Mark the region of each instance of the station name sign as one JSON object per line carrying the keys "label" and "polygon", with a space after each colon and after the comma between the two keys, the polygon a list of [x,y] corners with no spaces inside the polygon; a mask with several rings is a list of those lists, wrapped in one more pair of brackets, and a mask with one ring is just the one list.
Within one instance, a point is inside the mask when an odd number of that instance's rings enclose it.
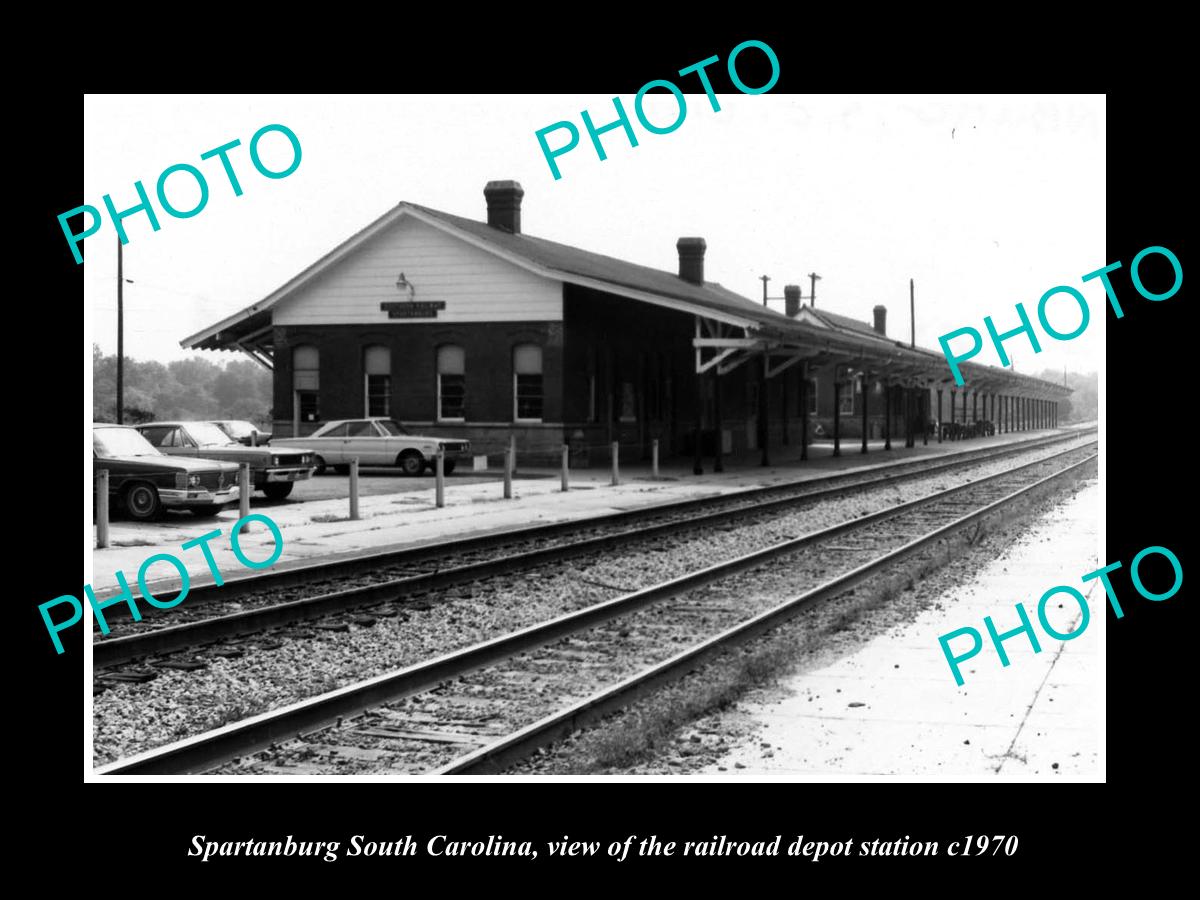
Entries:
{"label": "station name sign", "polygon": [[388,313],[389,319],[410,318],[436,318],[438,311],[445,309],[445,301],[401,301],[397,302],[381,302],[380,308]]}

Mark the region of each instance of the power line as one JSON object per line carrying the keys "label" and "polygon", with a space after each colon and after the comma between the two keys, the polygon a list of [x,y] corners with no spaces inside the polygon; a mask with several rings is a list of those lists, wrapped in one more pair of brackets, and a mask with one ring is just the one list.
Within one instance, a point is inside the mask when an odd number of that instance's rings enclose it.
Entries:
{"label": "power line", "polygon": [[[211,303],[216,302],[206,295],[202,295],[192,292],[182,291],[155,283],[149,282],[140,278],[129,282],[142,287],[147,287],[181,296],[196,298]],[[112,276],[93,275],[95,276],[89,276],[89,280],[110,281]]]}

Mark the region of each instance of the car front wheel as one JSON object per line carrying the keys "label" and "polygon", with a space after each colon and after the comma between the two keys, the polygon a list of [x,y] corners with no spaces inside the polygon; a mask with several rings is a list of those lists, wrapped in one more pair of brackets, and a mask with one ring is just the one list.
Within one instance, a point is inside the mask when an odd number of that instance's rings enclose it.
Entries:
{"label": "car front wheel", "polygon": [[289,482],[285,483],[268,484],[262,489],[269,500],[281,500],[289,496],[293,489],[294,483]]}
{"label": "car front wheel", "polygon": [[405,452],[398,458],[397,463],[405,475],[412,477],[421,475],[425,467],[425,460],[419,452],[410,450]]}
{"label": "car front wheel", "polygon": [[126,509],[132,518],[142,521],[153,520],[161,514],[162,506],[157,490],[153,485],[142,483],[131,485],[126,491],[124,500]]}
{"label": "car front wheel", "polygon": [[325,460],[319,455],[314,458],[315,467],[314,476],[319,476],[325,474],[327,466]]}

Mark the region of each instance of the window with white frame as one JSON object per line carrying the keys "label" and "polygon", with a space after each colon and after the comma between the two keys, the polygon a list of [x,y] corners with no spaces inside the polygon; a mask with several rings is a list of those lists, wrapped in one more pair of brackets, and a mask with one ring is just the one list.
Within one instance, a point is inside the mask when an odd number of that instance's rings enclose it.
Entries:
{"label": "window with white frame", "polygon": [[437,403],[439,421],[465,421],[465,352],[462,347],[454,345],[442,345],[437,352]]}
{"label": "window with white frame", "polygon": [[514,376],[514,418],[518,421],[541,421],[543,414],[543,398],[542,348],[531,343],[514,346],[513,356]]}
{"label": "window with white frame", "polygon": [[817,400],[818,384],[818,380],[814,377],[807,380],[806,392],[807,413],[810,415],[816,415],[818,410]]}
{"label": "window with white frame", "polygon": [[390,407],[391,356],[390,348],[379,345],[365,347],[364,360],[364,407],[366,416],[390,416]]}

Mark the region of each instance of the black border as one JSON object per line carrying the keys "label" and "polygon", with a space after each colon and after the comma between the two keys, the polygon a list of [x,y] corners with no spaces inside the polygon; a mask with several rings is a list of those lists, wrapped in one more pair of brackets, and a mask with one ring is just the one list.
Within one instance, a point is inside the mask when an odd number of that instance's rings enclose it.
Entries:
{"label": "black border", "polygon": [[[82,832],[107,847],[109,877],[144,877],[151,871],[185,872],[196,885],[228,878],[233,861],[196,867],[184,855],[192,835],[340,839],[363,832],[376,839],[432,834],[609,840],[633,833],[698,838],[725,833],[749,840],[804,832],[814,837],[951,839],[974,833],[1017,833],[1023,841],[1017,858],[982,861],[990,867],[1071,866],[1095,856],[1100,838],[1119,830],[1127,853],[1139,829],[1087,788],[932,785],[546,785],[261,785],[248,797],[246,785],[83,785],[80,777],[82,660],[78,652],[54,656],[35,605],[58,594],[78,592],[77,446],[72,412],[63,439],[37,452],[35,468],[64,476],[19,476],[13,508],[30,511],[31,524],[19,529],[18,597],[28,658],[15,688],[28,707],[17,731],[24,736],[23,782],[37,788],[23,812],[32,834]],[[699,13],[682,11],[670,31],[631,27],[618,37],[572,33],[557,41],[538,40],[507,22],[476,39],[366,39],[372,50],[392,49],[336,79],[338,90],[633,93],[643,83],[754,37],[772,45],[782,64],[776,92],[863,90],[1012,90],[1012,72],[1043,60],[1055,67],[1053,80],[1026,88],[1103,91],[1110,80],[1103,44],[1072,53],[1090,38],[1077,31],[1015,27],[978,45],[913,37],[912,29],[870,40],[820,28],[711,25]],[[1128,263],[1143,246],[1167,245],[1186,266],[1182,225],[1186,145],[1172,130],[1180,111],[1167,79],[1156,86],[1108,93],[1107,189],[1109,257],[1127,267],[1113,279],[1126,303],[1124,320],[1108,319],[1108,409],[1113,412],[1107,444],[1109,559],[1127,561],[1148,543],[1170,547],[1188,568],[1181,520],[1189,481],[1183,453],[1188,415],[1183,291],[1162,304],[1141,301],[1127,281]],[[1108,780],[1117,788],[1151,796],[1183,769],[1185,624],[1183,591],[1162,604],[1132,599],[1119,622],[1109,612]],[[25,331],[55,305],[80,297],[83,271],[64,255],[56,214],[77,205],[82,95],[64,90],[31,102],[28,117],[39,129],[32,174],[21,186],[31,193],[34,261],[17,260],[27,286],[21,305],[34,314],[9,333],[57,340],[24,364],[37,371],[36,398],[17,419],[46,414],[45,399],[75,397],[75,363],[62,353],[79,345],[61,336],[56,320]],[[661,871],[704,877],[732,866],[776,873],[794,860],[737,860],[545,861],[538,859],[538,873]],[[524,861],[486,859],[443,865],[381,859],[370,871],[397,873],[401,890],[417,866],[454,880],[468,873],[498,879],[530,869]],[[295,60],[315,58],[312,49],[291,47],[256,58],[251,80],[269,84],[268,66],[292,58],[293,89],[336,89]],[[285,865],[314,887],[369,869],[338,863]],[[196,72],[173,79],[172,87],[195,91],[249,89]],[[939,864],[926,859],[869,860],[868,871],[898,873]],[[793,871],[800,875],[849,872],[848,861],[831,859]],[[1124,572],[1113,579],[1122,598],[1134,596]]]}

